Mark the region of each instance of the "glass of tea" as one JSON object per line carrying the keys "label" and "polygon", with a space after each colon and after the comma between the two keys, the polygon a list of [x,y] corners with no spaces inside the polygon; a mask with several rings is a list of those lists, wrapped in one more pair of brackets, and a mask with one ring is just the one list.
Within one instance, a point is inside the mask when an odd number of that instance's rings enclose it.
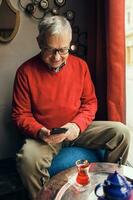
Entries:
{"label": "glass of tea", "polygon": [[77,169],[76,184],[76,185],[80,187],[80,188],[83,187],[87,186],[90,182],[89,171],[89,164],[88,160],[77,160],[76,163]]}

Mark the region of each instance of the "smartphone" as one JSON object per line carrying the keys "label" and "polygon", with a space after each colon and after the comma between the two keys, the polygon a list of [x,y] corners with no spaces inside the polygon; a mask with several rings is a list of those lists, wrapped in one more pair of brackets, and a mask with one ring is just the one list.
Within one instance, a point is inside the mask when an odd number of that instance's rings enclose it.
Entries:
{"label": "smartphone", "polygon": [[53,134],[59,134],[64,133],[69,129],[65,128],[53,128],[50,133]]}

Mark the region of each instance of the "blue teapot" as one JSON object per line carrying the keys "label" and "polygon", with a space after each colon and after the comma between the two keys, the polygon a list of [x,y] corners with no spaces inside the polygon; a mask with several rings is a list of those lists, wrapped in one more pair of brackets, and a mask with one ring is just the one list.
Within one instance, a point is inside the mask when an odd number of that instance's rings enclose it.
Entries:
{"label": "blue teapot", "polygon": [[[133,185],[127,181],[127,179],[123,176],[122,176],[116,171],[113,173],[109,174],[109,175],[106,180],[102,183],[98,184],[95,188],[95,194],[98,198],[98,200],[128,200],[133,199]],[[103,195],[99,195],[99,192],[102,187],[103,191]]]}

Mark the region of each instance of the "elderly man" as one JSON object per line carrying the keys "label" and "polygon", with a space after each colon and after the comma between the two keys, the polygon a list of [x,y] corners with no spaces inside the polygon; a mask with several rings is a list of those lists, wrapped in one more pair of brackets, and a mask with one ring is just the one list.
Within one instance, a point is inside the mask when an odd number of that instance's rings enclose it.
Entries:
{"label": "elderly man", "polygon": [[[117,162],[121,156],[123,163],[126,161],[129,148],[129,133],[127,127],[123,124],[119,122],[101,121],[94,121],[95,115],[97,108],[97,101],[94,88],[86,62],[79,58],[70,54],[69,53],[70,44],[72,39],[72,32],[70,24],[68,20],[62,16],[47,16],[39,25],[39,35],[37,39],[41,52],[41,53],[30,59],[20,66],[17,71],[14,86],[13,97],[12,116],[13,120],[22,133],[28,136],[23,146],[17,154],[17,167],[24,184],[29,191],[31,199],[35,199],[38,192],[41,188],[40,178],[44,176],[46,183],[49,179],[48,169],[50,166],[53,158],[66,143],[69,146],[80,146],[93,149],[103,148],[107,149],[107,154],[105,160],[111,162]],[[51,128],[60,127],[66,128],[66,133],[56,134],[51,134]]]}

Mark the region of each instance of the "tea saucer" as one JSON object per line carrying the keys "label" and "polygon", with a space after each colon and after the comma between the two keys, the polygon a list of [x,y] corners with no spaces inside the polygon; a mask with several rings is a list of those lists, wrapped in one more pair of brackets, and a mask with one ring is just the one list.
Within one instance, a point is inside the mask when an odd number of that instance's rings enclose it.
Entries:
{"label": "tea saucer", "polygon": [[68,181],[65,185],[63,185],[57,194],[54,200],[61,200],[62,198],[62,197],[67,190],[71,185]]}

